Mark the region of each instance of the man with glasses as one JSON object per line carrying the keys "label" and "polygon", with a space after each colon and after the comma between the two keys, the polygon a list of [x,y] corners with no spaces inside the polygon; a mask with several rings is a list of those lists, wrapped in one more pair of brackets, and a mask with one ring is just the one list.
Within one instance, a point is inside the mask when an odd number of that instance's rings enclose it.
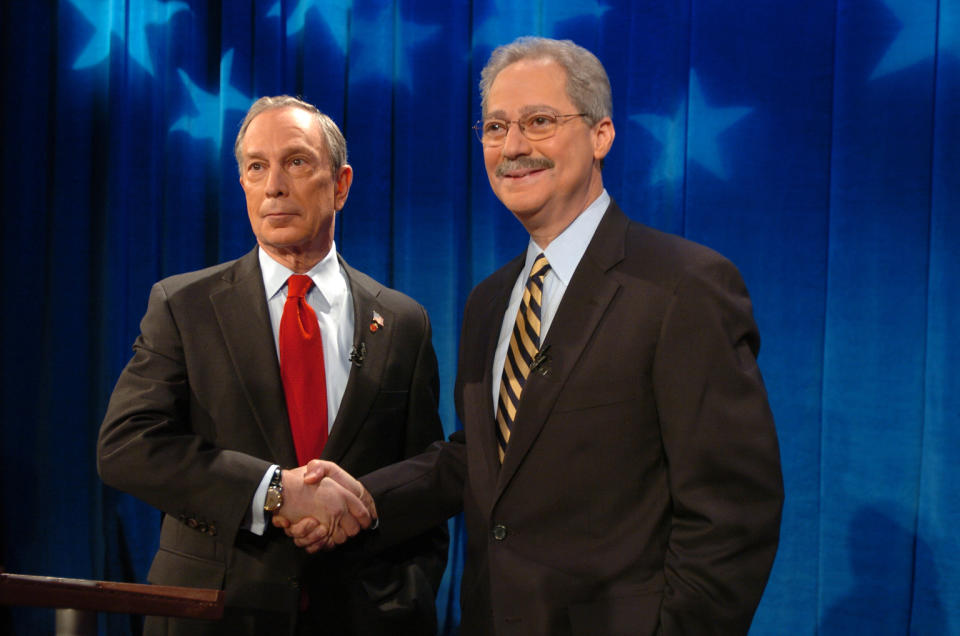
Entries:
{"label": "man with glasses", "polygon": [[[531,235],[527,250],[474,288],[464,310],[455,399],[464,430],[420,456],[362,477],[379,511],[380,527],[369,538],[386,544],[463,509],[468,541],[462,584],[462,634],[570,635],[745,634],[761,596],[777,547],[783,492],[776,435],[757,361],[759,338],[747,292],[735,266],[710,249],[629,221],[602,186],[602,165],[614,139],[610,87],[605,71],[594,55],[569,41],[523,38],[495,50],[481,75],[482,119],[476,125],[492,190]],[[309,520],[287,529],[312,550]],[[326,473],[330,466],[315,463],[311,479]]]}

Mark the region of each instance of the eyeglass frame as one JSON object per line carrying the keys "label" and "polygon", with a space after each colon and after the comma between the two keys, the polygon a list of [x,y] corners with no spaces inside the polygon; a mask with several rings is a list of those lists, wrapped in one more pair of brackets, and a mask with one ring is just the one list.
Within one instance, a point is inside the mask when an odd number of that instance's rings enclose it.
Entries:
{"label": "eyeglass frame", "polygon": [[589,113],[557,114],[546,112],[535,112],[521,119],[528,121],[536,117],[541,116],[548,115],[556,118],[556,126],[553,132],[548,136],[535,139],[531,139],[526,135],[525,126],[520,119],[514,120],[500,120],[506,127],[502,142],[491,145],[483,143],[483,130],[484,120],[480,119],[475,122],[471,128],[475,131],[476,136],[482,145],[489,147],[496,147],[505,143],[511,124],[517,124],[521,134],[525,138],[529,141],[540,141],[551,138],[556,134],[556,130],[560,124],[564,123],[573,117],[586,117]]}

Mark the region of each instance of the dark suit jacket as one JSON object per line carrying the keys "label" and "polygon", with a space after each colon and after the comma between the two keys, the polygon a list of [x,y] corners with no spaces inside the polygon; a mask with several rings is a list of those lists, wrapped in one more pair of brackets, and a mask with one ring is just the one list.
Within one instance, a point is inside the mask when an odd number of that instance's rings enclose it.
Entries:
{"label": "dark suit jacket", "polygon": [[[309,592],[311,614],[323,613],[333,633],[382,634],[435,632],[434,596],[447,560],[445,524],[374,558],[342,550],[310,557],[272,526],[262,538],[242,529],[256,487],[272,462],[288,469],[297,465],[256,248],[239,260],[164,280],[154,285],[133,356],[117,382],[100,432],[98,467],[104,482],[138,497],[165,512],[159,548],[148,577],[152,583],[225,589],[229,619],[216,626],[169,620],[173,633],[286,633],[293,627],[268,614],[268,628],[243,615],[248,612],[281,612],[295,618],[304,586]],[[443,435],[437,413],[438,377],[428,316],[419,304],[342,263],[349,279],[355,311],[355,343],[366,345],[362,365],[353,364],[346,389],[323,456],[357,475],[416,454]],[[369,331],[374,310],[383,317],[383,329]]]}
{"label": "dark suit jacket", "polygon": [[760,342],[747,292],[734,265],[710,249],[632,222],[612,202],[570,282],[542,346],[548,361],[526,381],[503,466],[498,464],[494,426],[492,361],[509,294],[525,260],[521,255],[475,287],[465,306],[455,402],[465,430],[421,456],[363,478],[375,499],[381,519],[376,539],[385,544],[463,506],[468,542],[461,597],[463,634],[546,635],[744,634],[748,629],[775,555],[783,494],[776,434],[756,358]]}

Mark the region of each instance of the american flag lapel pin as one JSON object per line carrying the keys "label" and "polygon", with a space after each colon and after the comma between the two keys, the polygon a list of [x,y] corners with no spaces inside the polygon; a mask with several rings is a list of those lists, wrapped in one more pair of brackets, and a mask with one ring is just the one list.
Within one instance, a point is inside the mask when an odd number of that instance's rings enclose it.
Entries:
{"label": "american flag lapel pin", "polygon": [[380,329],[384,328],[384,320],[382,316],[378,312],[374,310],[372,314],[371,322],[369,328],[371,333],[376,333]]}

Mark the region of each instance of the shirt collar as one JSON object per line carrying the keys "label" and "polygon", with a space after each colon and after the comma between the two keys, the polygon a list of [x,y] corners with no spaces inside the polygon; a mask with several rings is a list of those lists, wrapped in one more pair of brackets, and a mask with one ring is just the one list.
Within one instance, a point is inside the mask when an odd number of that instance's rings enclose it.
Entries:
{"label": "shirt collar", "polygon": [[543,250],[531,238],[527,249],[525,271],[529,271],[537,255],[543,251],[553,272],[562,282],[566,286],[569,282],[611,201],[605,188],[598,197]]}
{"label": "shirt collar", "polygon": [[[326,256],[304,274],[310,276],[316,288],[327,303],[332,305],[336,296],[345,285],[341,275],[335,242]],[[258,247],[258,255],[268,302],[282,290],[288,278],[295,273],[275,260],[260,247]]]}

